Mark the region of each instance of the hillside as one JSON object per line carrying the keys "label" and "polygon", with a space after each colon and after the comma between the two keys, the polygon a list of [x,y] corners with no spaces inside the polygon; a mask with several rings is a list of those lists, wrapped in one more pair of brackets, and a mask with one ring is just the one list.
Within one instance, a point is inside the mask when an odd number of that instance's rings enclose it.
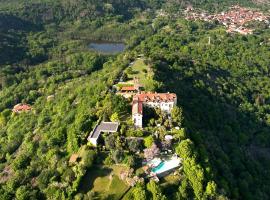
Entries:
{"label": "hillside", "polygon": [[[218,29],[212,27],[205,32],[203,25],[185,24],[178,22],[180,29],[169,35],[163,31],[145,41],[138,47],[138,51],[152,58],[156,73],[156,80],[162,82],[161,91],[173,91],[182,99],[178,102],[184,108],[185,123],[189,136],[194,142],[197,150],[200,154],[198,160],[206,168],[213,169],[210,173],[206,170],[206,176],[213,176],[218,185],[228,191],[227,195],[232,198],[257,199],[268,199],[269,172],[265,169],[269,168],[269,141],[268,137],[269,125],[268,111],[269,91],[268,69],[269,63],[269,41],[260,45],[260,41],[266,41],[269,30],[260,35],[245,37],[231,36]],[[187,26],[197,26],[196,30],[188,32],[183,30],[192,30]],[[210,46],[207,41],[208,36],[213,37]],[[181,47],[174,44],[182,44]]]}
{"label": "hillside", "polygon": [[[229,33],[224,25],[215,21],[185,20],[185,9],[192,5],[195,10],[212,13],[222,12],[237,4],[261,10],[265,15],[269,14],[267,1],[249,1],[239,0],[221,1],[209,0],[203,1],[121,0],[97,1],[85,0],[73,1],[67,0],[47,1],[33,0],[0,0],[0,200],[17,199],[124,199],[139,200],[146,199],[269,199],[270,160],[269,125],[270,82],[269,77],[270,56],[269,25],[258,21],[247,24],[254,30],[252,34]],[[143,127],[134,126],[133,114],[135,102],[132,95],[137,86],[145,96],[157,96],[157,103],[166,104],[174,95],[178,97],[169,114],[159,108],[143,106],[138,112],[144,110]],[[96,146],[88,139],[102,121],[117,124],[117,132],[102,133]],[[125,50],[118,54],[108,54],[96,51],[89,47],[92,42],[108,45],[125,44]],[[160,177],[152,173],[164,169],[165,164],[176,162],[178,167],[173,168],[173,172]],[[153,161],[159,162],[156,167],[154,163],[146,164]],[[146,102],[152,100],[145,98]]]}

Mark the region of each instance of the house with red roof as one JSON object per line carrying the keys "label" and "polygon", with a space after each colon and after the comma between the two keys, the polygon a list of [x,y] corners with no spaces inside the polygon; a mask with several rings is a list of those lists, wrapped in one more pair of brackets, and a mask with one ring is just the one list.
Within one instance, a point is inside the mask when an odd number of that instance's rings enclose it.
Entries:
{"label": "house with red roof", "polygon": [[132,119],[135,126],[135,127],[142,128],[143,126],[142,122],[143,120],[143,106],[146,106],[154,108],[159,108],[164,112],[170,114],[170,113],[173,108],[177,103],[177,98],[176,94],[172,93],[141,93],[139,94],[138,94],[133,97],[132,110]]}
{"label": "house with red roof", "polygon": [[139,89],[133,86],[125,86],[121,88],[121,92],[124,93],[129,93],[138,92]]}
{"label": "house with red roof", "polygon": [[20,104],[15,105],[12,110],[14,113],[28,112],[29,111],[32,109],[31,106],[27,105],[29,104],[24,104],[20,103]]}
{"label": "house with red roof", "polygon": [[139,92],[142,87],[139,83],[139,79],[135,77],[133,79],[133,86],[124,86],[121,88],[121,92],[124,93],[135,93]]}

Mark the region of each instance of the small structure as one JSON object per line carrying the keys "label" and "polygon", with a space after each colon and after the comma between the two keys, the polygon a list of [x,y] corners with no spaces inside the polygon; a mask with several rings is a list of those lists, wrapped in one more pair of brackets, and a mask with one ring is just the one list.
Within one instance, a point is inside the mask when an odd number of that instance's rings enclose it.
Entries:
{"label": "small structure", "polygon": [[171,135],[165,135],[165,141],[169,141],[173,140],[173,136]]}
{"label": "small structure", "polygon": [[92,132],[90,134],[88,138],[88,141],[95,146],[97,146],[98,139],[101,133],[104,132],[112,133],[117,132],[119,125],[119,123],[117,122],[101,122],[100,124],[96,126]]}
{"label": "small structure", "polygon": [[54,99],[56,97],[54,95],[50,95],[48,96],[47,97],[47,101],[50,101]]}
{"label": "small structure", "polygon": [[137,88],[134,86],[125,86],[121,88],[121,92],[124,93],[134,93],[139,91],[139,88]]}
{"label": "small structure", "polygon": [[30,105],[20,103],[20,104],[15,105],[12,110],[15,114],[16,113],[27,112],[31,110],[31,106],[28,106]]}
{"label": "small structure", "polygon": [[159,108],[163,111],[169,114],[174,106],[177,104],[177,98],[176,94],[172,93],[141,93],[139,94],[138,94],[133,97],[132,110],[132,117],[135,127],[142,128],[143,112],[143,106],[148,106],[154,108]]}
{"label": "small structure", "polygon": [[77,154],[72,154],[69,160],[69,163],[72,164],[77,162],[79,155]]}
{"label": "small structure", "polygon": [[119,94],[126,98],[129,98],[138,93],[139,93],[142,88],[142,85],[139,84],[139,79],[135,77],[134,76],[133,83],[134,84],[130,85],[124,86],[120,89]]}

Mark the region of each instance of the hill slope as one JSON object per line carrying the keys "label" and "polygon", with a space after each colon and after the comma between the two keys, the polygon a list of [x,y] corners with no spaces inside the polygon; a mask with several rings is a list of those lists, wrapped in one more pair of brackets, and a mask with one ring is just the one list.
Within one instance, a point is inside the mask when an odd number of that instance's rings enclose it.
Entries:
{"label": "hill slope", "polygon": [[[269,127],[270,121],[269,108],[269,68],[270,64],[269,43],[270,32],[268,28],[258,30],[254,35],[245,36],[226,33],[223,27],[213,23],[186,21],[176,14],[189,4],[213,12],[222,10],[236,3],[258,7],[251,1],[216,1],[212,0],[202,1],[197,0],[189,1],[129,0],[91,1],[83,0],[75,1],[67,0],[51,1],[0,0],[0,199],[75,199],[92,198],[93,193],[79,194],[78,189],[87,170],[91,173],[92,164],[104,165],[103,156],[102,148],[94,150],[89,147],[83,150],[81,164],[71,167],[68,163],[70,156],[86,144],[86,137],[100,119],[108,120],[114,113],[129,115],[129,103],[113,93],[112,86],[126,68],[139,56],[143,56],[151,69],[157,91],[166,92],[176,92],[179,106],[183,110],[184,120],[179,139],[172,149],[185,159],[180,181],[172,184],[139,184],[131,190],[130,199],[208,199],[269,199],[270,159]],[[88,50],[87,45],[90,40],[125,41],[128,47],[126,51],[119,55],[103,55]],[[129,134],[133,136],[144,134],[133,129],[128,119],[117,134],[118,139]],[[29,104],[32,108],[31,112],[17,114],[12,112],[13,106],[20,102]],[[172,15],[158,17],[156,13],[161,8]],[[172,133],[164,125],[165,133]],[[124,146],[121,141],[116,144]]]}

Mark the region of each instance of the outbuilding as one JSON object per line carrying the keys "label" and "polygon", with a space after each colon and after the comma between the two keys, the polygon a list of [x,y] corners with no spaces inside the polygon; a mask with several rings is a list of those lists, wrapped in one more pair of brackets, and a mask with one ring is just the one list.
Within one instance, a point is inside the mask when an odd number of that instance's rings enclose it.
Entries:
{"label": "outbuilding", "polygon": [[90,134],[88,138],[88,141],[95,146],[97,146],[98,140],[101,133],[105,132],[109,133],[113,133],[117,132],[119,126],[119,122],[101,122],[100,124],[96,126],[92,132]]}

